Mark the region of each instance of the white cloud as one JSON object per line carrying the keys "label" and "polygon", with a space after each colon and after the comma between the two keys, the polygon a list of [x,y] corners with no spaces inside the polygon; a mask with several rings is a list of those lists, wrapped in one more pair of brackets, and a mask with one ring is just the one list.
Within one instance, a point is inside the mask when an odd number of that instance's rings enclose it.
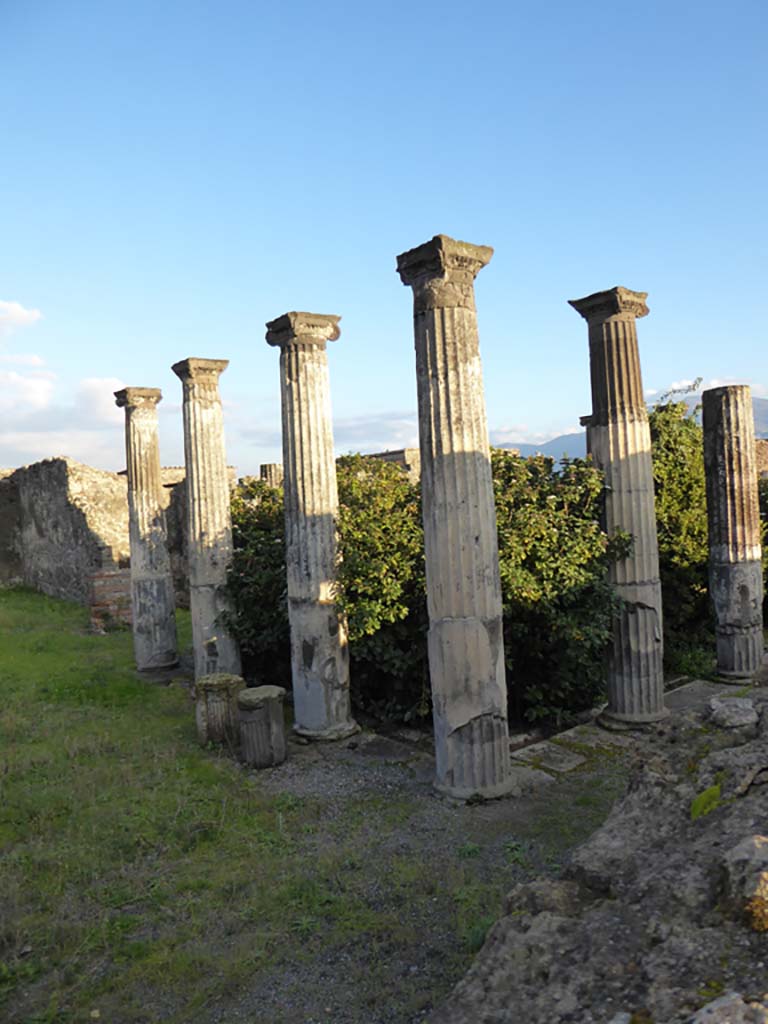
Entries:
{"label": "white cloud", "polygon": [[13,370],[0,370],[0,413],[8,413],[21,414],[38,411],[46,408],[50,403],[53,395],[54,381],[52,375],[45,373],[21,374]]}
{"label": "white cloud", "polygon": [[44,361],[39,355],[30,353],[29,354],[15,353],[0,353],[0,363],[13,365],[37,367],[45,366]]}
{"label": "white cloud", "polygon": [[[88,430],[51,429],[47,431],[27,430],[12,430],[5,431],[0,429],[0,440],[5,468],[13,468],[58,456],[68,456],[79,462],[99,468],[115,471],[124,465],[124,451],[121,447],[122,437],[116,442],[112,436],[103,432]],[[10,461],[6,453],[11,455]]]}
{"label": "white cloud", "polygon": [[394,450],[410,447],[418,447],[418,429],[416,413],[398,411],[370,415],[335,419],[333,425],[334,441],[337,449],[343,451],[368,452]]}
{"label": "white cloud", "polygon": [[35,309],[27,309],[16,301],[0,300],[0,337],[7,336],[20,327],[29,326],[42,318],[42,313]]}
{"label": "white cloud", "polygon": [[[418,446],[418,430],[416,413],[408,411],[395,411],[368,415],[333,419],[334,446],[338,452],[372,452],[398,449]],[[270,422],[244,427],[238,430],[237,436],[251,445],[264,449],[279,450],[281,445],[281,432],[278,418]]]}
{"label": "white cloud", "polygon": [[6,466],[16,466],[59,455],[67,455],[84,463],[111,469],[120,468],[124,461],[124,411],[116,407],[113,392],[124,386],[118,378],[85,378],[79,382],[69,403],[58,402],[56,375],[43,370],[21,373],[14,370],[0,369],[0,448],[3,452],[2,461]]}
{"label": "white cloud", "polygon": [[578,423],[568,423],[540,432],[531,431],[525,424],[508,426],[490,430],[490,443],[495,446],[514,444],[544,444],[560,436],[583,433],[584,428]]}
{"label": "white cloud", "polygon": [[123,388],[125,384],[118,378],[112,377],[98,378],[83,378],[77,387],[74,404],[76,409],[91,418],[96,422],[104,424],[121,424],[124,420],[125,412],[116,406],[114,392]]}

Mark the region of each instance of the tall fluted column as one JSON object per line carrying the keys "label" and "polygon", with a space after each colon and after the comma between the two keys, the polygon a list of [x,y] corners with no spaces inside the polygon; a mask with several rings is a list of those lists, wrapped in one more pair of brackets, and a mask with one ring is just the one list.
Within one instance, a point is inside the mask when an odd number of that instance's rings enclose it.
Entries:
{"label": "tall fluted column", "polygon": [[174,666],[177,662],[177,645],[174,589],[167,543],[165,515],[162,505],[162,487],[159,451],[157,406],[162,397],[160,389],[131,387],[114,392],[117,406],[125,409],[125,431],[131,567],[132,625],[135,658],[139,670],[150,670]]}
{"label": "tall fluted column", "polygon": [[606,505],[606,529],[610,536],[621,530],[632,535],[631,554],[612,565],[608,576],[624,602],[608,655],[608,706],[604,717],[627,723],[652,722],[664,716],[662,606],[649,424],[642,383],[635,318],[647,315],[646,294],[618,287],[569,302],[588,322],[593,413],[586,420],[589,451],[605,475]]}
{"label": "tall fluted column", "polygon": [[416,360],[429,627],[428,644],[436,754],[436,788],[458,798],[500,796],[510,788],[509,739],[496,518],[474,294],[474,278],[492,257],[492,250],[440,236],[398,257],[397,268],[403,283],[413,288]]}
{"label": "tall fluted column", "polygon": [[218,384],[219,377],[229,364],[227,360],[189,358],[174,364],[172,368],[183,384],[183,411],[187,506],[188,552],[190,588],[190,603],[196,678],[219,673],[239,675],[241,670],[240,655],[236,641],[222,625],[221,616],[228,606],[223,589],[232,555],[232,541],[229,482],[226,461],[222,410]]}
{"label": "tall fluted column", "polygon": [[710,591],[714,605],[716,621],[717,666],[720,675],[741,678],[753,676],[761,666],[763,649],[763,626],[762,607],[763,593],[762,560],[753,413],[750,387],[734,385],[707,390],[703,394],[704,451],[709,533],[709,559]]}
{"label": "tall fluted column", "polygon": [[349,662],[346,619],[336,609],[333,594],[337,560],[336,522],[338,511],[337,486],[332,434],[330,395],[326,342],[339,338],[338,316],[291,311],[267,324],[267,342],[280,348],[280,357],[287,582],[295,720],[294,731],[311,738],[332,740],[343,738],[358,730],[350,711]]}

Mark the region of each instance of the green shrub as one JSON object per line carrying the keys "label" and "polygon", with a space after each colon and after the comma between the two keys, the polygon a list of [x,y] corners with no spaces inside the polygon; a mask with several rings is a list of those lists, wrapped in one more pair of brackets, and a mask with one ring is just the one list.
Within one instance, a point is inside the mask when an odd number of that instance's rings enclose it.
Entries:
{"label": "green shrub", "polygon": [[232,514],[234,553],[228,577],[228,588],[233,609],[228,618],[228,625],[239,641],[245,674],[278,685],[290,686],[290,637],[288,625],[283,493],[263,481],[250,479],[237,487],[232,498]]}
{"label": "green shrub", "polygon": [[[588,461],[574,460],[556,471],[551,460],[541,457],[526,460],[497,449],[492,456],[498,525],[510,712],[519,719],[561,721],[592,705],[603,693],[603,653],[610,635],[617,602],[605,578],[608,561],[620,552],[622,541],[609,542],[598,524],[602,495],[602,476]],[[352,694],[356,708],[409,721],[427,715],[430,708],[426,637],[427,623],[419,490],[396,465],[358,455],[338,460],[340,562],[336,598],[349,624]],[[289,681],[289,638],[286,605],[282,495],[260,481],[240,487],[233,500],[235,554],[228,584],[235,609],[229,622],[243,649],[246,673],[268,674],[271,680]]]}
{"label": "green shrub", "polygon": [[564,722],[577,712],[593,707],[604,692],[604,654],[619,604],[606,579],[608,562],[628,550],[624,536],[610,542],[598,523],[603,499],[603,475],[587,460],[564,460],[556,471],[552,459],[541,456],[523,459],[496,448],[492,453],[504,614],[504,631],[510,710],[515,718]]}
{"label": "green shrub", "polygon": [[338,521],[340,560],[337,595],[340,608],[347,615],[350,644],[352,698],[356,706],[385,717],[397,717],[407,721],[429,715],[430,700],[426,642],[427,625],[420,491],[397,464],[350,454],[336,461],[340,508]]}
{"label": "green shrub", "polygon": [[654,483],[664,617],[665,662],[669,671],[686,671],[693,664],[706,663],[714,649],[713,622],[708,589],[708,538],[702,428],[697,421],[696,410],[691,411],[683,401],[661,401],[650,413]]}

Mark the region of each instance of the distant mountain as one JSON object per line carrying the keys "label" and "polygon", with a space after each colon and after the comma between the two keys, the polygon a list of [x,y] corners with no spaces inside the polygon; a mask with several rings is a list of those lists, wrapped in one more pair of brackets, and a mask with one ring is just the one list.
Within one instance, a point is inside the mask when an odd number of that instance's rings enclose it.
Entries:
{"label": "distant mountain", "polygon": [[525,443],[512,443],[502,444],[497,447],[518,449],[521,456],[526,457],[537,454],[543,454],[558,459],[564,456],[571,458],[584,458],[586,454],[586,435],[584,431],[571,434],[561,435],[547,442],[538,445]]}
{"label": "distant mountain", "polygon": [[[497,446],[503,448],[518,449],[521,456],[526,457],[538,454],[548,455],[556,459],[566,456],[570,458],[584,458],[586,454],[586,433],[582,431],[577,433],[561,435],[547,442],[541,444],[517,443],[506,443]],[[755,429],[756,437],[763,438],[768,438],[768,399],[752,397],[755,422]],[[691,410],[701,403],[701,395],[682,396],[680,400],[685,401]]]}
{"label": "distant mountain", "polygon": [[[763,438],[768,438],[768,399],[753,397],[752,401],[755,424],[755,431],[756,437]],[[685,401],[689,408],[692,409],[696,406],[701,404],[701,395],[694,395],[692,396],[683,396],[680,400]]]}

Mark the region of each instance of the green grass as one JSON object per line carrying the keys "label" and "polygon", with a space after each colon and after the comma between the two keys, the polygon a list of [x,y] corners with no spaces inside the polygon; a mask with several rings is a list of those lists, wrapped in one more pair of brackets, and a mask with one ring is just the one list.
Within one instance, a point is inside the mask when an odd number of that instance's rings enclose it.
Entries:
{"label": "green grass", "polygon": [[[236,1005],[241,993],[287,964],[300,965],[329,950],[358,948],[361,1000],[372,1005],[387,990],[406,1007],[427,1006],[456,982],[502,907],[504,894],[523,872],[556,867],[565,844],[585,836],[585,822],[604,815],[614,788],[578,791],[590,805],[573,816],[573,794],[547,796],[547,814],[511,839],[502,822],[494,832],[473,831],[448,845],[439,865],[402,841],[420,807],[408,793],[352,794],[329,816],[326,801],[264,791],[257,774],[245,773],[226,753],[198,747],[190,695],[182,680],[166,686],[143,679],[134,671],[130,631],[90,634],[86,609],[22,590],[0,590],[0,963],[0,1019],[19,1024],[66,1024],[97,1019],[125,1024],[177,1024],[208,1019],[208,1007]],[[434,992],[421,976],[387,977],[387,957],[424,948],[424,924],[438,913],[443,973]],[[189,615],[179,613],[180,643],[190,643]],[[482,859],[496,848],[499,856],[491,870]]]}

